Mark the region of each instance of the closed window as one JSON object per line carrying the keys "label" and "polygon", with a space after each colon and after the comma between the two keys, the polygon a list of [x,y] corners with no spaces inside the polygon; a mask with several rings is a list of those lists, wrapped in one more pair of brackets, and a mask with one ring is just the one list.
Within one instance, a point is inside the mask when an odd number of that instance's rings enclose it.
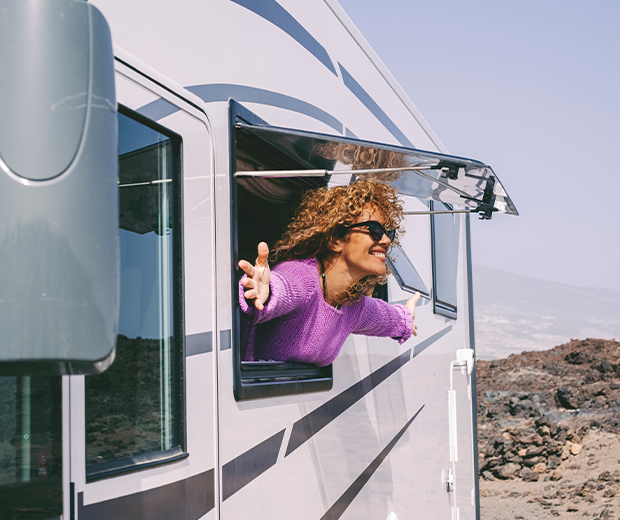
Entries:
{"label": "closed window", "polygon": [[[434,313],[453,318],[457,318],[457,278],[459,234],[459,216],[455,214],[436,214],[431,216],[432,255],[433,273],[433,291]],[[446,211],[452,210],[452,206],[439,202],[432,202],[431,210]]]}
{"label": "closed window", "polygon": [[183,454],[182,388],[181,384],[182,350],[180,275],[181,261],[180,182],[180,140],[178,136],[121,108],[119,114],[119,204],[120,264],[121,268],[119,326],[116,358],[111,368],[103,374],[86,377],[86,461],[88,478],[92,479],[133,468],[177,458]]}
{"label": "closed window", "polygon": [[22,377],[0,377],[0,518],[26,518],[25,513],[30,518],[50,518],[62,514],[62,462],[61,377],[44,377],[24,376]]}

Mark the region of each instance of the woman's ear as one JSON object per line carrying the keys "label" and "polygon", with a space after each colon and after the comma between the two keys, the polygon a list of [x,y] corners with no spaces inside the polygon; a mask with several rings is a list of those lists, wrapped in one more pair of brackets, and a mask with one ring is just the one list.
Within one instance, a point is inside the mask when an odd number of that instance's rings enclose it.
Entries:
{"label": "woman's ear", "polygon": [[342,250],[342,240],[340,239],[336,239],[331,241],[328,245],[329,250],[335,253],[340,253]]}

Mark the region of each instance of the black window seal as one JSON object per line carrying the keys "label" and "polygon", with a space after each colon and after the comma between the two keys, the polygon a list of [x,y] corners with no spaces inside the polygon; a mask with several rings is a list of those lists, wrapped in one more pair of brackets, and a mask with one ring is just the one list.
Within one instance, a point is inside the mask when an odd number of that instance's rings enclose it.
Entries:
{"label": "black window seal", "polygon": [[[268,123],[260,118],[233,99],[229,99],[229,149],[231,213],[231,282],[232,314],[233,390],[236,401],[332,390],[333,384],[333,373],[332,364],[324,367],[301,363],[263,362],[246,362],[241,360],[240,343],[240,316],[238,284],[241,274],[238,265],[237,201],[236,160],[236,138],[237,134],[235,124],[239,121],[253,125],[264,125]],[[283,162],[291,159],[282,157]],[[304,168],[312,165],[299,165]]]}

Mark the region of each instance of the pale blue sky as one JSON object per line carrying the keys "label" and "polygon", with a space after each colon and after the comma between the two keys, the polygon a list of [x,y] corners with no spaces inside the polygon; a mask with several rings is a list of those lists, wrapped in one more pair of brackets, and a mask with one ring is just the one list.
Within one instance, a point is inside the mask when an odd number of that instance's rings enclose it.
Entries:
{"label": "pale blue sky", "polygon": [[451,153],[485,161],[493,167],[518,208],[520,217],[495,215],[490,223],[473,220],[473,262],[517,273],[575,285],[620,289],[620,217],[616,206],[620,191],[620,0],[525,0],[515,1],[399,0],[338,0]]}

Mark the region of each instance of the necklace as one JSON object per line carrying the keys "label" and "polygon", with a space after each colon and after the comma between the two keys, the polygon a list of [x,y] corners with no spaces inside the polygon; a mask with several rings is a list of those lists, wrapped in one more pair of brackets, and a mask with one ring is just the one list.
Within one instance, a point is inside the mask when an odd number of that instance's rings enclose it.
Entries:
{"label": "necklace", "polygon": [[319,268],[321,273],[322,285],[322,290],[325,302],[326,301],[327,302],[328,295],[327,290],[327,285],[325,273],[321,262],[319,262]]}
{"label": "necklace", "polygon": [[[328,299],[327,283],[324,269],[322,264],[319,260],[319,268],[321,276],[322,286],[322,291],[325,302],[329,304]],[[340,309],[340,305],[339,303],[334,305],[335,310],[336,309]]]}

